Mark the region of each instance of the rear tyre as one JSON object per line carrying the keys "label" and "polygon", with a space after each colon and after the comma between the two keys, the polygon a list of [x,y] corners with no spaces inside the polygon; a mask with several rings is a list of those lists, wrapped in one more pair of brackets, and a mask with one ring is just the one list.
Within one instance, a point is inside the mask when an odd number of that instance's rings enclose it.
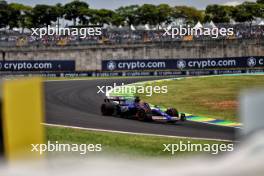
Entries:
{"label": "rear tyre", "polygon": [[109,104],[102,104],[101,108],[101,112],[103,116],[112,116],[114,113],[115,109],[113,105]]}
{"label": "rear tyre", "polygon": [[147,119],[147,115],[145,111],[146,110],[140,109],[138,110],[137,110],[136,114],[136,118],[140,121],[146,121]]}
{"label": "rear tyre", "polygon": [[174,108],[168,108],[166,112],[166,114],[168,114],[170,116],[175,117],[179,117],[179,115],[178,111]]}

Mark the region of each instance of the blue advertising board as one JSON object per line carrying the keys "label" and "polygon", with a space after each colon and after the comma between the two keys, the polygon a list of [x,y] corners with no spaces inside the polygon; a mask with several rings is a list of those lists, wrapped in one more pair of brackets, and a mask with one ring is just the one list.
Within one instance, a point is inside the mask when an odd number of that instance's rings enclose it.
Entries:
{"label": "blue advertising board", "polygon": [[212,58],[178,59],[151,59],[145,60],[147,59],[125,60],[126,59],[120,60],[102,60],[102,71],[111,71],[132,70],[176,70],[174,69],[181,70],[190,70],[194,69],[198,70],[215,69],[219,69],[242,68],[253,68],[264,67],[264,57],[258,56],[252,56],[248,57],[240,57]]}
{"label": "blue advertising board", "polygon": [[73,60],[18,60],[8,60],[6,61],[0,61],[0,71],[20,72],[29,71],[75,71],[75,61]]}

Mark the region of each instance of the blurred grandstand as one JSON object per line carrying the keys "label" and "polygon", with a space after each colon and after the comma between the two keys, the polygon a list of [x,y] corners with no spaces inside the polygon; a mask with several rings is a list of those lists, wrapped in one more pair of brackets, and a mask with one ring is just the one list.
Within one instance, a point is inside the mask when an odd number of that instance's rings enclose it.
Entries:
{"label": "blurred grandstand", "polygon": [[[115,44],[134,43],[155,42],[178,41],[200,40],[239,39],[255,38],[264,39],[264,4],[263,0],[258,0],[255,2],[245,2],[235,6],[219,5],[215,4],[209,5],[203,10],[187,6],[171,6],[167,4],[152,5],[154,4],[132,5],[121,7],[115,10],[103,9],[93,9],[84,1],[80,1],[76,0],[63,4],[50,5],[38,4],[33,7],[17,3],[9,3],[3,0],[0,0],[0,47],[21,46],[29,46],[78,45],[101,44]],[[71,26],[71,25],[80,27],[90,25],[98,25],[103,27],[102,35],[98,36],[88,36],[82,39],[80,36],[47,36],[40,38],[37,36],[32,36],[31,28],[44,28],[48,26],[52,26],[52,28],[61,28]],[[214,39],[210,36],[198,35],[200,36],[178,36],[172,39],[170,36],[163,36],[164,28],[181,26],[179,25],[203,28],[234,28],[234,36],[222,36]]]}
{"label": "blurred grandstand", "polygon": [[234,29],[234,36],[222,36],[217,38],[213,38],[209,36],[200,35],[198,36],[178,36],[175,38],[171,38],[171,36],[164,36],[164,29],[149,29],[148,26],[140,27],[142,26],[136,27],[133,26],[129,29],[128,27],[116,28],[103,28],[101,36],[87,36],[86,38],[82,38],[79,36],[56,36],[58,35],[49,36],[47,35],[41,38],[37,36],[32,36],[30,32],[22,33],[20,31],[10,30],[2,30],[0,33],[0,47],[21,46],[39,46],[43,45],[47,46],[51,46],[58,45],[56,46],[73,45],[82,45],[105,44],[118,44],[139,43],[158,42],[179,41],[202,40],[212,40],[235,39],[253,39],[255,38],[264,39],[264,25],[260,24],[259,26],[258,24],[252,25],[247,23],[231,24],[228,23],[224,24],[217,24],[213,26],[211,22],[211,25],[205,24],[203,25],[207,27],[222,28],[222,27]]}

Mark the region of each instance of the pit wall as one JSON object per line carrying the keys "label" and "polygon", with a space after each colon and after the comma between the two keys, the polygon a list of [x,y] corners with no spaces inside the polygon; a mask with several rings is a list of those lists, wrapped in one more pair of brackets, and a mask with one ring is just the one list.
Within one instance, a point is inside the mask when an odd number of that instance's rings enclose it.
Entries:
{"label": "pit wall", "polygon": [[109,44],[105,45],[67,46],[53,47],[36,46],[28,47],[18,47],[0,48],[0,60],[18,60],[76,60],[76,70],[80,71],[93,70],[101,70],[101,60],[128,59],[152,59],[185,58],[204,58],[227,57],[257,56],[264,56],[264,39],[248,39],[246,40],[222,40],[200,41],[183,41],[171,42],[153,43],[117,45],[118,44],[112,45]]}

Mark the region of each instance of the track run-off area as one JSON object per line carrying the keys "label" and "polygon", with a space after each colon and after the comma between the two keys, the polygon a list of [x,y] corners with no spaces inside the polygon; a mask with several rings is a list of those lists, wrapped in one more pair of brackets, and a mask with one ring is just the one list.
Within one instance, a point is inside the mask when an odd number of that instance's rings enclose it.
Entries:
{"label": "track run-off area", "polygon": [[214,125],[192,121],[180,122],[173,124],[150,122],[143,122],[135,120],[120,118],[116,117],[102,116],[100,111],[100,107],[105,97],[102,93],[98,94],[98,86],[113,86],[114,83],[121,85],[123,83],[128,84],[145,81],[165,79],[165,77],[146,77],[142,78],[122,78],[100,79],[84,79],[49,81],[45,82],[46,122],[44,123],[68,127],[92,130],[116,132],[138,134],[178,137],[196,138],[203,139],[224,140],[231,141],[235,140],[235,133],[237,129],[230,127]]}

